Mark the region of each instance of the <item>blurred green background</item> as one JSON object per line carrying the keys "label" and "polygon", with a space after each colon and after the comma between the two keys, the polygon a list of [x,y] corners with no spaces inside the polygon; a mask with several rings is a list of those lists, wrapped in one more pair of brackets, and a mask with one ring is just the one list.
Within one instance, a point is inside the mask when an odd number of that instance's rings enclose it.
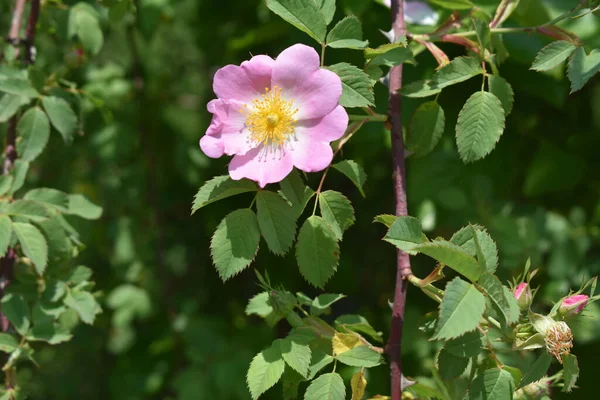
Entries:
{"label": "blurred green background", "polygon": [[[44,7],[39,26],[37,67],[49,73],[68,64],[68,79],[78,83],[88,96],[82,104],[83,130],[70,147],[53,135],[48,149],[32,168],[28,184],[84,193],[106,210],[100,222],[77,221],[86,247],[78,261],[93,268],[104,311],[93,327],[81,326],[70,343],[36,348],[39,366],[20,367],[20,379],[33,399],[57,400],[68,399],[250,399],[244,379],[251,357],[289,330],[284,320],[271,330],[258,318],[244,315],[247,300],[260,291],[252,267],[223,285],[210,262],[208,242],[218,223],[231,210],[248,205],[252,197],[243,195],[216,203],[190,216],[191,201],[198,188],[209,178],[226,173],[227,159],[212,160],[203,155],[197,144],[211,120],[205,105],[212,97],[212,74],[224,64],[237,64],[255,54],[275,55],[296,42],[311,44],[311,39],[270,13],[260,0],[136,0],[137,12],[114,21],[103,8],[104,49],[94,58],[80,53],[76,44],[65,39],[66,11],[50,2]],[[562,68],[542,74],[528,70],[538,50],[547,43],[543,37],[521,34],[504,37],[511,58],[501,66],[501,74],[514,86],[515,105],[498,146],[486,160],[463,166],[454,145],[454,126],[459,109],[480,82],[466,82],[443,92],[439,100],[447,115],[445,137],[433,153],[422,159],[407,159],[409,213],[422,219],[429,236],[446,236],[470,222],[486,225],[501,250],[499,275],[506,280],[520,273],[528,257],[540,271],[533,283],[539,285],[538,304],[546,307],[600,270],[600,81],[597,77],[576,94],[568,97],[569,85]],[[394,211],[389,134],[381,125],[373,124],[364,127],[344,149],[343,157],[357,160],[367,171],[366,199],[338,172],[330,173],[324,187],[344,192],[356,208],[356,224],[344,235],[339,269],[326,290],[349,295],[333,307],[333,314],[361,313],[387,338],[395,272],[394,247],[381,241],[385,227],[371,223],[375,215]],[[436,347],[417,330],[421,317],[437,305],[411,286],[408,293],[403,358],[406,376],[430,376]],[[580,387],[569,398],[595,398],[597,348],[600,335],[600,309],[594,303],[575,327],[575,349],[581,368]],[[369,0],[339,0],[335,21],[350,12],[362,18],[365,36],[374,46],[386,42],[379,29],[390,30],[389,9]],[[291,291],[318,295],[300,276],[292,253],[279,259],[262,246],[254,266]],[[551,19],[578,1],[524,0],[506,25],[534,25]],[[600,47],[600,18],[590,15],[562,25],[578,34],[589,48]],[[437,65],[429,53],[420,54],[417,66],[405,66],[406,83],[431,75]],[[369,372],[367,394],[388,394],[388,367],[384,365]],[[342,61],[362,62],[361,52],[329,49],[326,64]],[[413,257],[413,272],[424,277],[434,265],[430,258]],[[13,1],[0,0],[0,28],[7,32]],[[386,88],[377,85],[378,112],[386,113]],[[405,99],[403,113],[406,123],[420,99]],[[463,49],[451,44],[441,46],[451,57],[463,54]],[[500,0],[474,1],[487,10],[493,10]],[[281,399],[279,386],[266,393],[265,399]],[[321,174],[310,174],[313,189]],[[341,368],[346,379],[354,370]]]}

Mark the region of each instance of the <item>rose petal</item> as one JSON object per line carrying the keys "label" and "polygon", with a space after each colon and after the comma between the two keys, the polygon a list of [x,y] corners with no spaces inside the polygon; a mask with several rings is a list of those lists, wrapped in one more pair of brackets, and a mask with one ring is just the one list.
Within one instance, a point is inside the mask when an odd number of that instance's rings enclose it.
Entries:
{"label": "rose petal", "polygon": [[218,136],[212,136],[207,134],[201,138],[199,143],[201,149],[208,157],[213,158],[217,158],[221,157],[224,153],[224,148],[222,139]]}
{"label": "rose petal", "polygon": [[247,178],[257,182],[263,187],[270,183],[280,182],[290,173],[293,168],[293,163],[291,153],[287,152],[280,154],[269,153],[265,154],[265,148],[261,146],[253,149],[243,155],[235,155],[229,166],[229,173],[231,178],[235,180],[239,180],[243,178]]}
{"label": "rose petal", "polygon": [[232,65],[228,65],[218,70],[215,74],[213,84],[213,89],[215,93],[220,99],[229,100],[236,100],[245,103],[249,103],[254,99],[259,97],[265,93],[265,88],[270,86],[270,78],[275,61],[267,56],[262,55],[253,57],[251,60],[245,62],[240,66]]}
{"label": "rose petal", "polygon": [[318,70],[320,65],[319,56],[313,48],[302,44],[297,44],[288,48],[281,52],[275,61],[273,68],[272,82],[274,86],[279,86],[285,91],[295,87],[304,82],[316,71]]}
{"label": "rose petal", "polygon": [[323,170],[330,164],[333,158],[333,152],[329,143],[313,139],[306,135],[302,136],[299,135],[296,141],[292,142],[292,149],[288,151],[292,156],[294,166],[299,169],[306,172],[315,172]]}
{"label": "rose petal", "polygon": [[[228,101],[217,99],[209,102],[207,108],[214,116],[206,134],[221,142],[220,147],[222,151],[218,157],[224,153],[229,155],[238,154],[244,154],[257,145],[249,139],[250,133],[246,127],[245,123],[246,117],[246,112],[242,103],[235,101]],[[217,154],[213,148],[215,146],[213,141],[207,139],[204,143],[211,143],[209,150],[213,154]],[[209,153],[205,153],[211,157]],[[204,150],[201,144],[201,148]]]}
{"label": "rose petal", "polygon": [[299,83],[294,87],[282,91],[282,96],[290,100],[294,100],[294,106],[299,110],[295,115],[296,120],[312,119],[322,117],[329,113],[338,106],[342,91],[342,87],[341,80],[338,75],[328,70],[322,69],[315,72],[307,79]]}
{"label": "rose petal", "polygon": [[322,118],[298,121],[296,125],[295,131],[298,136],[306,135],[321,141],[331,142],[340,139],[343,135],[348,125],[348,115],[346,111],[343,107],[339,105]]}

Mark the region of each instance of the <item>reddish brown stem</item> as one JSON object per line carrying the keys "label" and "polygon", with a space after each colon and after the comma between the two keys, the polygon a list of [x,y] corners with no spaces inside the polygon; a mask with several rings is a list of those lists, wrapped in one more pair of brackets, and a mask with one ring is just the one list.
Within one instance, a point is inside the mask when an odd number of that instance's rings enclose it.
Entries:
{"label": "reddish brown stem", "polygon": [[[401,400],[402,387],[401,386],[402,378],[401,347],[407,285],[406,277],[411,274],[409,255],[399,250],[397,254],[397,265],[396,282],[392,315],[392,321],[390,334],[386,348],[390,363],[391,387],[391,400]],[[401,98],[398,91],[402,86],[402,64],[392,68],[390,72],[388,114],[391,126],[392,155],[396,205],[396,216],[407,215],[407,204],[405,174],[405,150],[402,131]],[[392,25],[395,39],[398,39],[406,34],[406,27],[404,19],[404,0],[392,0]]]}
{"label": "reddish brown stem", "polygon": [[31,4],[27,27],[26,28],[25,58],[25,64],[30,65],[34,63],[35,59],[35,43],[36,27],[39,16],[40,6],[40,0],[31,0]]}

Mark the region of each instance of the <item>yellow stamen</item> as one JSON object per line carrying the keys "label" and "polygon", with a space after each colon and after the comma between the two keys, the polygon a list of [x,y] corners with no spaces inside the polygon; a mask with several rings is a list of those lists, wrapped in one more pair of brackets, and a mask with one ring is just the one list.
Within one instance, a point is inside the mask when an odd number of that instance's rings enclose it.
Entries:
{"label": "yellow stamen", "polygon": [[296,119],[295,121],[294,116],[299,109],[293,109],[293,100],[286,101],[281,98],[281,88],[276,86],[271,90],[265,87],[265,94],[261,95],[261,99],[256,99],[252,101],[252,108],[247,116],[246,123],[251,133],[250,138],[258,143],[269,145],[273,144],[278,146],[283,144],[288,136],[294,132]]}

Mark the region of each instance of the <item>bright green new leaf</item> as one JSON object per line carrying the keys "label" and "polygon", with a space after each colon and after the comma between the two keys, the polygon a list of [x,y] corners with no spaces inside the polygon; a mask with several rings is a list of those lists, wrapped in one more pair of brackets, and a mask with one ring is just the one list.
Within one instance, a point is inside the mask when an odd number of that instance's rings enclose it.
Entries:
{"label": "bright green new leaf", "polygon": [[13,228],[20,244],[23,252],[33,263],[38,274],[42,276],[47,265],[48,255],[48,248],[46,240],[40,231],[34,226],[28,223],[16,222],[13,224]]}
{"label": "bright green new leaf", "polygon": [[[276,14],[300,30],[306,33],[320,43],[324,43],[326,34],[326,23],[323,12],[318,7],[314,0],[266,0],[267,7]],[[322,2],[323,7],[330,7],[329,4],[324,4],[326,0]],[[325,9],[329,12],[329,8]]]}
{"label": "bright green new leaf", "polygon": [[260,238],[260,232],[256,215],[251,209],[239,209],[228,214],[218,226],[211,240],[211,253],[213,261],[220,276],[224,282],[243,270],[252,262],[258,250]]}
{"label": "bright green new leaf", "polygon": [[96,205],[90,201],[84,196],[80,194],[70,194],[69,197],[69,201],[68,212],[69,214],[78,216],[85,219],[92,220],[98,219],[102,214],[102,208]]}
{"label": "bright green new leaf", "polygon": [[293,335],[291,335],[286,338],[278,341],[280,346],[281,355],[286,363],[288,365],[304,377],[308,376],[311,357],[311,350],[308,344],[303,341],[295,340]]}
{"label": "bright green new leaf", "polygon": [[538,71],[546,71],[554,68],[567,59],[578,47],[567,41],[559,40],[551,43],[540,50],[535,59],[530,69]]}
{"label": "bright green new leaf", "polygon": [[461,336],[455,339],[449,340],[445,343],[444,348],[446,351],[458,357],[467,358],[476,357],[481,351],[484,344],[484,336],[477,330],[472,332],[468,332]]}
{"label": "bright green new leaf", "polygon": [[382,333],[376,331],[368,321],[367,319],[360,315],[349,314],[347,315],[343,315],[337,318],[335,321],[336,326],[342,331],[352,331],[363,334],[369,336],[376,341],[382,343]]}
{"label": "bright green new leaf", "polygon": [[450,63],[444,66],[437,71],[432,78],[432,86],[439,89],[465,81],[475,76],[483,73],[484,71],[479,60],[475,58],[463,56],[454,58]]}
{"label": "bright green new leaf", "polygon": [[502,135],[505,125],[505,114],[500,100],[492,93],[478,91],[471,96],[467,101],[459,114],[456,129],[456,137],[459,154],[464,163],[469,163],[481,159],[491,152]]}
{"label": "bright green new leaf", "polygon": [[323,218],[316,216],[311,216],[305,222],[299,232],[296,248],[296,258],[302,275],[311,285],[321,288],[336,271],[339,260],[339,247],[334,233]]}
{"label": "bright green new leaf", "polygon": [[487,295],[495,309],[503,318],[506,326],[509,326],[516,322],[517,322],[519,314],[514,315],[511,311],[516,307],[518,310],[518,306],[514,297],[510,291],[505,292],[504,287],[497,277],[490,273],[483,273],[479,279],[478,284]]}
{"label": "bright green new leaf", "polygon": [[445,121],[444,111],[438,103],[434,101],[429,101],[419,105],[413,114],[409,123],[408,132],[406,143],[406,147],[409,151],[413,152],[416,157],[421,157],[432,151],[441,138],[444,131]]}
{"label": "bright green new leaf", "polygon": [[10,353],[19,347],[19,343],[17,339],[13,336],[9,334],[5,333],[0,333],[0,351],[7,353]]}
{"label": "bright green new leaf", "polygon": [[413,217],[407,216],[400,216],[395,219],[383,240],[384,240],[394,245],[404,252],[411,254],[416,254],[417,252],[413,249],[419,245],[427,242],[427,237],[422,232],[421,224],[419,220]]}
{"label": "bright green new leaf", "polygon": [[572,56],[568,68],[568,76],[571,83],[571,93],[580,90],[587,82],[590,78],[600,71],[600,49],[594,49],[587,56],[583,47],[578,47]]}
{"label": "bright green new leaf", "polygon": [[505,79],[500,76],[496,75],[488,75],[489,91],[499,99],[501,103],[505,113],[505,115],[509,115],[512,110],[513,105],[514,101],[514,94],[513,90],[511,86]]}
{"label": "bright green new leaf", "polygon": [[381,354],[364,345],[360,345],[362,346],[354,347],[349,350],[335,356],[336,359],[342,363],[350,366],[359,367],[365,367],[367,368],[374,367],[383,363],[383,359]]}
{"label": "bright green new leaf", "polygon": [[563,366],[563,373],[564,383],[563,392],[570,392],[576,383],[579,376],[579,369],[577,357],[573,354],[566,354],[562,356]]}
{"label": "bright green new leaf", "polygon": [[340,162],[330,166],[347,176],[356,186],[359,190],[362,196],[365,197],[363,187],[367,177],[365,172],[363,168],[359,164],[352,160],[344,160]]}
{"label": "bright green new leaf", "polygon": [[476,329],[485,309],[485,298],[477,289],[474,285],[468,283],[457,277],[447,284],[444,296],[439,308],[439,318],[436,326],[435,333],[432,339],[440,340],[447,339],[452,339]]}
{"label": "bright green new leaf", "polygon": [[388,230],[398,217],[394,215],[390,214],[379,214],[381,215],[377,215],[374,219],[373,222],[377,222],[382,224],[386,226]]}
{"label": "bright green new leaf", "polygon": [[546,375],[552,361],[552,357],[544,349],[538,358],[534,361],[530,367],[526,369],[523,377],[519,384],[518,389],[537,381]]}
{"label": "bright green new leaf", "polygon": [[324,294],[318,296],[312,301],[310,311],[311,315],[319,315],[325,312],[331,305],[340,300],[346,297],[345,295],[341,294]]}
{"label": "bright green new leaf", "polygon": [[277,255],[283,255],[289,250],[293,243],[296,231],[296,217],[292,212],[292,207],[280,196],[276,193],[265,190],[258,192],[256,198],[258,222],[261,233],[267,243],[270,250]]}
{"label": "bright green new leaf", "polygon": [[459,357],[451,353],[444,349],[442,349],[439,354],[437,359],[437,363],[440,374],[443,379],[452,379],[457,377],[461,375],[466,369],[469,363],[469,359],[465,358]]}
{"label": "bright green new leaf", "polygon": [[247,377],[247,383],[253,400],[255,400],[279,381],[283,374],[285,366],[278,341],[274,341],[270,348],[264,350],[254,357],[248,370]]}
{"label": "bright green new leaf", "polygon": [[329,225],[335,234],[338,240],[342,240],[343,234],[349,227],[353,225],[355,221],[354,210],[350,201],[342,194],[340,192],[328,190],[319,194],[319,204],[322,217]]}
{"label": "bright green new leaf", "polygon": [[369,41],[362,41],[363,36],[361,22],[354,16],[348,16],[337,23],[327,36],[327,46],[334,48],[339,48],[362,49],[368,46]]}
{"label": "bright green new leaf", "polygon": [[32,98],[38,97],[39,93],[33,88],[28,80],[21,78],[9,78],[5,79],[0,79],[0,91],[9,95],[21,96],[29,99]]}
{"label": "bright green new leaf", "polygon": [[72,140],[74,134],[77,127],[77,117],[68,102],[61,98],[50,96],[42,97],[42,104],[52,124],[62,136],[64,141],[68,143]]}
{"label": "bright green new leaf", "polygon": [[97,314],[101,313],[101,308],[92,294],[88,292],[74,289],[68,292],[64,300],[65,305],[75,310],[83,322],[87,324],[92,325]]}
{"label": "bright green new leaf", "polygon": [[274,310],[273,305],[272,307],[270,296],[268,292],[263,292],[256,295],[250,299],[245,311],[247,315],[258,315],[263,318],[269,326],[273,326],[282,319],[282,316]]}
{"label": "bright green new leaf", "polygon": [[511,399],[514,389],[514,383],[512,375],[508,372],[502,369],[492,368],[484,371],[474,380],[470,389],[469,390],[469,400],[502,400]]}
{"label": "bright green new leaf", "polygon": [[11,220],[8,216],[4,215],[0,215],[0,257],[4,257],[7,251],[10,241],[12,234],[12,224]]}
{"label": "bright green new leaf", "polygon": [[336,8],[336,0],[314,0],[316,3],[327,25],[330,24],[334,16]]}
{"label": "bright green new leaf", "polygon": [[43,111],[38,107],[33,107],[23,114],[17,125],[17,133],[20,139],[17,144],[17,150],[19,157],[25,161],[31,161],[38,157],[45,147],[48,141],[50,133],[50,127],[48,119]]}
{"label": "bright green new leaf", "polygon": [[[0,100],[0,123],[4,123],[8,121],[11,117],[15,115],[20,108],[21,107],[29,102],[28,98],[24,96],[11,94],[5,94]],[[1,86],[1,80],[0,83]]]}
{"label": "bright green new leaf", "polygon": [[447,9],[454,10],[465,10],[473,8],[474,4],[469,0],[427,0],[429,2]]}
{"label": "bright green new leaf", "polygon": [[22,335],[26,334],[31,324],[31,318],[29,306],[23,295],[15,293],[6,293],[2,298],[1,303],[2,313],[10,322],[16,331]]}
{"label": "bright green new leaf", "polygon": [[374,105],[374,97],[373,90],[369,76],[357,67],[347,63],[337,63],[326,68],[336,73],[340,78],[342,82],[342,94],[339,103],[345,107],[365,107],[370,105]]}
{"label": "bright green new leaf", "polygon": [[69,202],[69,195],[61,191],[55,189],[49,188],[36,188],[27,192],[23,197],[23,199],[30,200],[42,203],[45,205],[60,211],[63,212],[68,212]]}
{"label": "bright green new leaf", "polygon": [[192,208],[192,214],[201,208],[209,204],[223,199],[232,196],[243,193],[257,191],[257,187],[255,183],[249,180],[245,179],[234,181],[227,175],[216,177],[206,182],[199,190],[195,196]]}
{"label": "bright green new leaf", "polygon": [[399,93],[406,97],[415,98],[421,98],[430,96],[435,95],[441,92],[441,88],[434,85],[431,81],[420,80],[411,83],[407,85],[403,86],[403,88],[399,90]]}
{"label": "bright green new leaf", "polygon": [[345,400],[345,388],[344,383],[340,375],[336,373],[328,373],[323,375],[311,382],[306,391],[304,398],[304,400]]}
{"label": "bright green new leaf", "polygon": [[418,245],[411,250],[425,254],[448,266],[473,281],[477,281],[482,272],[482,270],[476,259],[463,249],[447,241],[436,239],[436,240]]}

